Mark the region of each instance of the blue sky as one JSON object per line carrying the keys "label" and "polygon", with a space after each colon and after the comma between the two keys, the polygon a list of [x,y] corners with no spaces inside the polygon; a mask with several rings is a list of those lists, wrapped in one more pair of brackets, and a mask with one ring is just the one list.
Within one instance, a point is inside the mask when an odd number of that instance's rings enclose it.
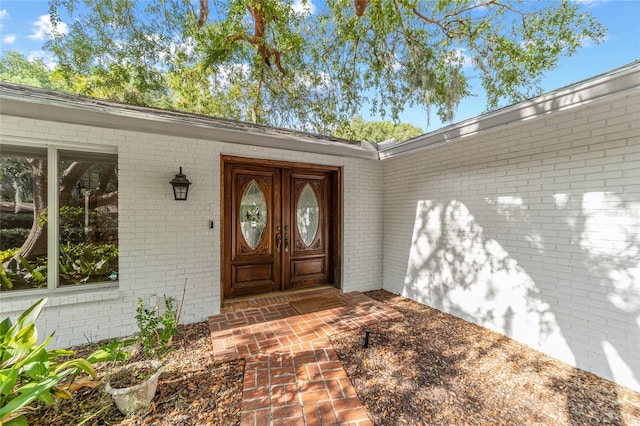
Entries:
{"label": "blue sky", "polygon": [[[640,0],[574,0],[598,19],[608,30],[607,39],[599,45],[588,45],[569,58],[562,58],[558,68],[549,72],[542,81],[543,91],[550,91],[596,75],[629,63],[640,58]],[[21,52],[28,58],[39,57],[50,63],[54,60],[42,48],[50,30],[48,15],[49,2],[42,0],[0,0],[0,50],[4,52],[10,50]],[[462,101],[453,121],[461,121],[481,114],[485,108],[485,101],[480,91],[476,90],[477,96]],[[433,113],[427,129],[426,111],[417,108],[405,111],[401,116],[401,120],[412,124],[425,130],[435,130],[443,125]],[[362,115],[365,120],[374,119],[367,111],[363,110]]]}

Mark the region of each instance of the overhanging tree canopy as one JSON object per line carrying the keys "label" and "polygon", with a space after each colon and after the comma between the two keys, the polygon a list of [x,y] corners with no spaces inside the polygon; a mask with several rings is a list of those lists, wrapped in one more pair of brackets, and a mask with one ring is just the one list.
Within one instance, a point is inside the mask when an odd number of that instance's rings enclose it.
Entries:
{"label": "overhanging tree canopy", "polygon": [[100,95],[142,104],[179,105],[185,109],[273,125],[329,133],[355,116],[366,103],[374,113],[396,119],[405,107],[421,105],[434,109],[441,118],[450,120],[460,99],[471,94],[471,80],[477,79],[487,94],[488,110],[537,94],[542,73],[556,66],[561,55],[571,55],[586,42],[601,42],[606,30],[577,4],[567,1],[546,2],[486,0],[372,0],[356,13],[352,0],[330,0],[322,4],[302,0],[293,3],[281,0],[201,0],[197,11],[189,0],[138,2],[127,0],[54,0],[51,6],[52,22],[59,22],[62,9],[73,17],[68,34],[59,34],[47,45],[57,57],[62,71],[78,93]]}

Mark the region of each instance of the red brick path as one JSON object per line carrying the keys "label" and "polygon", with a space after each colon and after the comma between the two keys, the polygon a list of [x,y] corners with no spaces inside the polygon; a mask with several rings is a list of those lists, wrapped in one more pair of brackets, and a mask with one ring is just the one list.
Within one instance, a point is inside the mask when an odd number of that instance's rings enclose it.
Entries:
{"label": "red brick path", "polygon": [[[210,317],[209,321],[216,362],[245,358],[245,364],[241,426],[268,425],[372,425],[349,379],[327,336],[374,323],[399,318],[401,314],[361,293],[338,294],[345,302],[347,306],[301,315],[297,314],[288,303],[237,310]],[[330,288],[326,292],[336,292]]]}

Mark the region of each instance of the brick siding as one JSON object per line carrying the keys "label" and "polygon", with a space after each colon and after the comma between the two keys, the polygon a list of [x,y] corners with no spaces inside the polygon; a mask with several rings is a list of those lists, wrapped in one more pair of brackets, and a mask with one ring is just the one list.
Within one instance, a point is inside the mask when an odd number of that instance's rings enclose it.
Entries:
{"label": "brick siding", "polygon": [[[504,125],[395,155],[376,161],[291,150],[279,149],[4,116],[0,116],[0,134],[2,142],[56,143],[79,147],[95,144],[117,146],[119,162],[120,281],[117,287],[84,286],[46,294],[50,302],[39,322],[41,338],[56,331],[53,345],[57,347],[131,334],[136,329],[134,316],[137,296],[149,303],[166,295],[181,300],[185,278],[187,283],[181,323],[198,322],[220,312],[220,155],[230,155],[343,167],[342,289],[346,292],[385,288],[504,334],[573,365],[640,390],[640,105],[637,89],[581,104],[559,105]],[[43,294],[0,293],[0,314],[16,316]],[[169,181],[181,166],[193,184],[186,202],[174,202]]]}
{"label": "brick siding", "polygon": [[[181,301],[185,279],[187,284],[181,322],[188,323],[206,320],[209,316],[220,312],[221,299],[220,250],[220,155],[229,155],[336,166],[343,167],[343,193],[345,202],[343,208],[342,286],[344,291],[363,291],[382,288],[382,194],[379,189],[382,185],[381,163],[375,161],[185,138],[2,116],[2,140],[9,142],[24,139],[35,142],[79,143],[78,148],[93,144],[117,146],[119,163],[119,235],[120,275],[118,288],[93,288],[86,286],[70,291],[28,296],[0,293],[1,315],[16,316],[40,297],[49,297],[49,303],[38,323],[41,337],[56,331],[53,346],[64,346],[131,334],[136,330],[135,311],[137,297],[142,297],[146,304],[156,300],[161,303],[163,294]],[[192,184],[187,202],[175,202],[169,183],[181,165]],[[211,219],[215,222],[213,230],[209,229]]]}
{"label": "brick siding", "polygon": [[573,365],[638,389],[640,377],[640,152],[640,117],[637,93],[561,111],[395,157],[383,161],[384,179],[384,288],[507,335]]}

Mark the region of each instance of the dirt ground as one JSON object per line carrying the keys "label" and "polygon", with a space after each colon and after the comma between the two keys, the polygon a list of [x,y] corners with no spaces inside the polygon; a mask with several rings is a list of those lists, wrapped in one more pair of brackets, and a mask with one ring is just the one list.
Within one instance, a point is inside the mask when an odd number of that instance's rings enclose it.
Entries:
{"label": "dirt ground", "polygon": [[[29,425],[71,426],[86,420],[86,425],[155,425],[165,426],[194,425],[239,425],[240,415],[244,361],[227,363],[219,366],[214,366],[213,353],[207,323],[203,322],[186,326],[180,326],[174,340],[175,349],[162,358],[163,370],[150,413],[144,417],[134,416],[126,417],[119,412],[109,395],[103,393],[102,386],[95,389],[83,389],[77,392],[73,400],[58,400],[50,407],[40,406],[38,410],[29,415]],[[77,356],[88,356],[98,345],[87,345],[75,348]],[[106,365],[98,365],[96,369],[101,380],[109,371]]]}
{"label": "dirt ground", "polygon": [[373,422],[377,425],[489,425],[494,424],[517,425],[640,425],[640,394],[558,361],[502,335],[385,291],[366,293],[403,313],[405,319],[370,327],[370,347],[362,350],[362,330],[333,336],[331,340]]}
{"label": "dirt ground", "polygon": [[[370,347],[362,349],[363,329],[332,336],[332,342],[374,424],[379,425],[523,425],[538,424],[561,425],[640,425],[640,394],[564,364],[501,335],[385,291],[375,291],[366,294],[391,306],[405,315],[404,319],[370,326]],[[244,364],[240,361],[215,366],[206,322],[180,327],[174,341],[175,350],[163,358],[164,368],[151,412],[145,417],[124,417],[100,388],[79,390],[74,400],[56,402],[52,407],[41,406],[29,415],[30,425],[83,425],[239,425]],[[76,348],[78,356],[86,356],[96,345]],[[107,373],[106,366],[97,369],[101,378]]]}

